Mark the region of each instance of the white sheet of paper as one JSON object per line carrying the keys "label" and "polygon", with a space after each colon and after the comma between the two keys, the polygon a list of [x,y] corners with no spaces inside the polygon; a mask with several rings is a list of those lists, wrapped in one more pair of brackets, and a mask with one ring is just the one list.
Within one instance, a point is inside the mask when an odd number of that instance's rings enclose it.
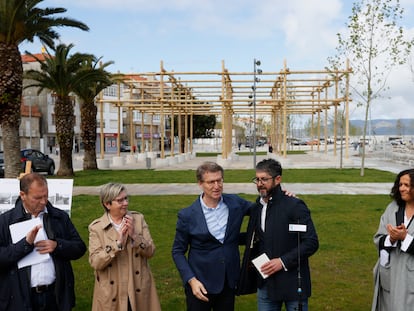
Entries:
{"label": "white sheet of paper", "polygon": [[[30,219],[29,220],[13,224],[8,227],[10,231],[13,243],[19,242],[22,238],[26,236],[28,232],[41,223],[40,217],[36,218]],[[20,260],[18,262],[18,267],[19,269],[23,267],[39,263],[49,258],[51,256],[48,254],[41,254],[34,249],[33,251]],[[38,232],[35,239],[35,242],[47,239],[43,226]]]}
{"label": "white sheet of paper", "polygon": [[265,279],[269,276],[268,275],[261,272],[260,267],[267,262],[271,261],[270,260],[266,254],[267,253],[264,253],[259,256],[253,259],[252,262],[263,278]]}

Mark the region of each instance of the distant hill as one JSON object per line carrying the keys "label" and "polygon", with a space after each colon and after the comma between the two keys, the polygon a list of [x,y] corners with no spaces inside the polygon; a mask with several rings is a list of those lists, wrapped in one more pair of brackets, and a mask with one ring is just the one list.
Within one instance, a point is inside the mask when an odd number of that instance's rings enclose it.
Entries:
{"label": "distant hill", "polygon": [[[371,121],[371,135],[380,135],[389,136],[393,135],[397,136],[401,135],[405,136],[406,135],[414,135],[414,119],[375,119]],[[350,120],[351,127],[356,127],[361,129],[362,132],[365,120]],[[399,122],[400,126],[397,126]]]}

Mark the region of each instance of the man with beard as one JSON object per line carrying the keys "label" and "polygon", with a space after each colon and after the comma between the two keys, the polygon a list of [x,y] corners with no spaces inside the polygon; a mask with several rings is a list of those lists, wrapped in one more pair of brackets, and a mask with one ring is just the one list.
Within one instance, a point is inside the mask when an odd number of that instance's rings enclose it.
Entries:
{"label": "man with beard", "polygon": [[[308,311],[308,299],[311,295],[311,282],[308,258],[316,252],[319,246],[317,234],[308,208],[302,200],[296,197],[286,195],[281,189],[282,173],[281,163],[273,159],[264,159],[256,165],[256,177],[252,180],[257,186],[259,196],[256,201],[257,207],[251,215],[248,225],[246,247],[242,265],[241,280],[247,280],[246,275],[252,259],[256,256],[265,253],[269,259],[264,264],[260,264],[258,268],[265,278],[257,274],[257,289],[258,311],[280,311],[284,303],[287,311],[299,310]],[[248,285],[240,283],[238,287],[242,288]],[[259,252],[252,252],[254,247]]]}

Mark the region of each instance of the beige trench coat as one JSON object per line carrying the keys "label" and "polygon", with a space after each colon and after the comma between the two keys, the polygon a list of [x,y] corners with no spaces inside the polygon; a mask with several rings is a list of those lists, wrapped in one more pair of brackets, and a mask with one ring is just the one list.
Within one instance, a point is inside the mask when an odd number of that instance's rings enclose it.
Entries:
{"label": "beige trench coat", "polygon": [[93,297],[92,311],[123,311],[127,310],[128,297],[133,311],[160,311],[161,309],[153,277],[149,266],[148,259],[154,255],[155,249],[148,227],[141,213],[130,211],[130,215],[135,219],[135,231],[139,234],[139,238],[133,242],[129,237],[123,250],[118,248],[116,242],[118,235],[116,231],[111,224],[107,213],[92,222],[89,226],[89,263],[95,271],[95,283]]}

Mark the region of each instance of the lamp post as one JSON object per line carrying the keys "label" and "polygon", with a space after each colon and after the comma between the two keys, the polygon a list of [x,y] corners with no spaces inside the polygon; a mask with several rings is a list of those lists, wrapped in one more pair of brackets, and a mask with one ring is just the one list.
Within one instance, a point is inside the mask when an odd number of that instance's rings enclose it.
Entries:
{"label": "lamp post", "polygon": [[258,60],[254,59],[254,77],[252,89],[253,91],[253,103],[252,101],[253,107],[253,157],[253,168],[255,168],[256,164],[256,150],[257,146],[256,127],[256,85],[260,80],[257,76],[257,75],[262,73],[262,70],[257,68],[257,67],[261,65],[261,64],[260,60]]}
{"label": "lamp post", "polygon": [[[29,130],[28,128],[29,136],[29,148],[32,148],[32,95],[30,90],[28,93],[29,94],[25,96],[25,99],[28,99],[27,102],[25,100],[25,105],[27,104],[29,108],[29,125],[28,123]],[[27,128],[27,124],[26,122],[26,126]]]}
{"label": "lamp post", "polygon": [[30,129],[29,130],[29,140],[30,150],[32,147],[32,97],[30,93],[29,94],[29,125]]}

